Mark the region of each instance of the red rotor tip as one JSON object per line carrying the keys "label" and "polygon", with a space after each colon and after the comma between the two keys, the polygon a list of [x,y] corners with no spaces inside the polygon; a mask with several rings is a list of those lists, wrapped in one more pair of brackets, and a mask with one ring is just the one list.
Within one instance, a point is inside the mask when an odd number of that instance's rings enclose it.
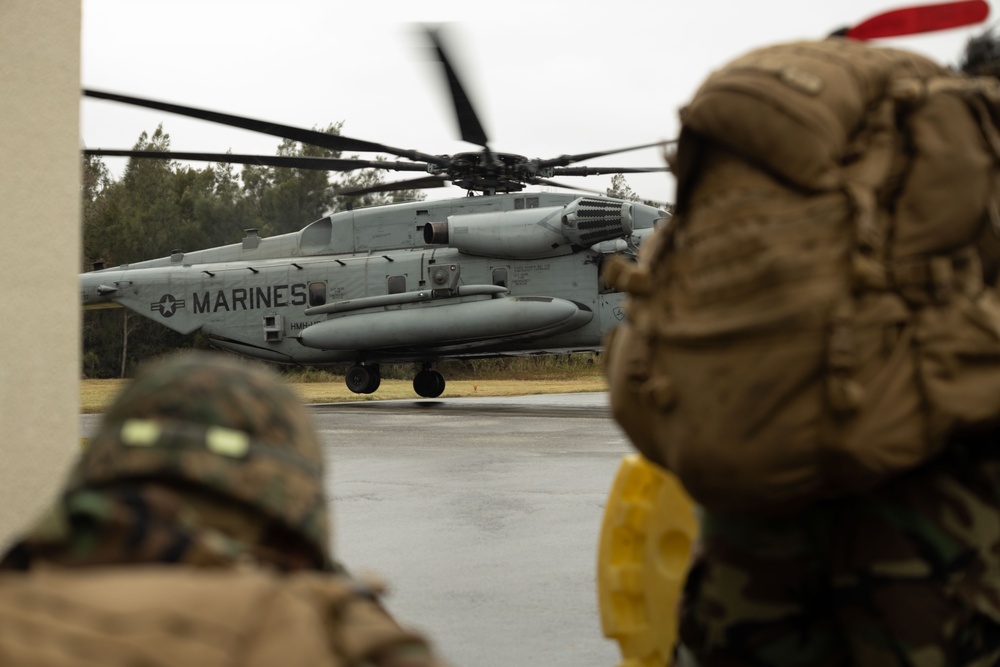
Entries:
{"label": "red rotor tip", "polygon": [[965,0],[957,2],[951,2],[902,8],[886,12],[868,19],[849,29],[846,33],[847,37],[858,40],[865,40],[899,36],[956,28],[985,21],[989,13],[989,4],[984,0]]}

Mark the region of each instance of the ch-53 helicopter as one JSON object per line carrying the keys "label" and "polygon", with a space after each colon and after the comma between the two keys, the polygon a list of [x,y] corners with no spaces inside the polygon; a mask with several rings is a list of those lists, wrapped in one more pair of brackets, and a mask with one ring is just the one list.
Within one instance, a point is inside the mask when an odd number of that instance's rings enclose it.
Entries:
{"label": "ch-53 helicopter", "polygon": [[240,243],[91,271],[81,276],[84,308],[123,306],[183,334],[200,331],[217,347],[271,362],[312,365],[348,365],[345,384],[355,393],[374,393],[380,385],[380,363],[406,362],[420,364],[412,384],[419,397],[437,397],[445,390],[445,377],[432,365],[441,359],[534,354],[562,354],[600,350],[602,337],[622,319],[622,294],[602,286],[600,271],[605,257],[614,253],[634,254],[643,237],[669,215],[668,208],[581,193],[522,192],[526,184],[573,190],[550,177],[667,171],[666,167],[636,168],[569,166],[593,158],[667,144],[662,141],[628,148],[539,159],[494,152],[446,52],[439,31],[426,30],[447,77],[463,140],[481,147],[481,152],[435,155],[211,111],[87,89],[85,95],[179,114],[341,151],[383,153],[406,159],[398,161],[89,149],[84,154],[243,163],[335,171],[369,168],[426,172],[420,178],[345,191],[349,195],[444,186],[448,181],[467,190],[470,197],[414,202],[333,213],[293,233],[263,239],[251,228]]}

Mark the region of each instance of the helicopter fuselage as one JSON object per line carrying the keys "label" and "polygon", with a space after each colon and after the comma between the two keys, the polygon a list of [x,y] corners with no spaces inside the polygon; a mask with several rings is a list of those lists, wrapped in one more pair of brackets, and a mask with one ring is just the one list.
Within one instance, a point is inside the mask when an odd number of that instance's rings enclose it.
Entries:
{"label": "helicopter fuselage", "polygon": [[567,353],[599,350],[603,335],[622,319],[622,294],[602,287],[599,272],[604,254],[630,250],[667,212],[651,206],[602,197],[547,193],[523,193],[393,205],[336,213],[291,234],[261,239],[252,229],[240,243],[89,272],[81,276],[84,307],[123,306],[180,333],[202,332],[216,346],[273,362],[310,365],[349,364],[372,366],[390,362],[422,362],[426,367],[443,358]]}

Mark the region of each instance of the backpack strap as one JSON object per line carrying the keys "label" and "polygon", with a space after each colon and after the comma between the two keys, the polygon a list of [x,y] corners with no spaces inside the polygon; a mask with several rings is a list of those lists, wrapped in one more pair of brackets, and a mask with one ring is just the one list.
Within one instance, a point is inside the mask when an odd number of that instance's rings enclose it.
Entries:
{"label": "backpack strap", "polygon": [[896,106],[894,98],[887,97],[869,114],[866,131],[868,148],[862,157],[844,169],[844,191],[852,205],[855,240],[855,248],[852,260],[856,289],[884,289],[887,284],[884,268],[884,260],[887,240],[891,231],[887,217],[879,211],[878,198],[893,173],[899,140],[894,120]]}
{"label": "backpack strap", "polygon": [[[892,175],[899,138],[894,123],[895,101],[888,96],[869,114],[866,131],[868,148],[861,158],[844,169],[844,191],[853,208],[854,248],[850,260],[855,291],[884,290],[888,283],[884,267],[886,244],[889,235],[888,218],[879,211],[878,197]],[[855,337],[855,307],[853,295],[844,296],[836,305],[830,317],[828,333],[826,393],[832,413],[839,419],[846,419],[857,413],[865,399],[865,390],[854,378],[858,355]]]}

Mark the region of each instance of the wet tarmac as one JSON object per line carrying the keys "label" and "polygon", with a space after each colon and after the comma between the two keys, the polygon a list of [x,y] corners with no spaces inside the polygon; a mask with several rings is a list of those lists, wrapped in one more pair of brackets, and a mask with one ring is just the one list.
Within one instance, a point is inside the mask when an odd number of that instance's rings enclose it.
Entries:
{"label": "wet tarmac", "polygon": [[[332,500],[335,553],[354,573],[375,572],[391,585],[387,606],[403,622],[426,631],[452,665],[486,667],[537,664],[553,667],[614,666],[621,660],[616,646],[601,635],[595,585],[596,547],[606,496],[621,457],[630,452],[628,441],[610,418],[605,393],[496,398],[447,398],[330,404],[311,406],[330,465],[328,487]],[[97,416],[81,415],[81,435],[90,435]]]}

